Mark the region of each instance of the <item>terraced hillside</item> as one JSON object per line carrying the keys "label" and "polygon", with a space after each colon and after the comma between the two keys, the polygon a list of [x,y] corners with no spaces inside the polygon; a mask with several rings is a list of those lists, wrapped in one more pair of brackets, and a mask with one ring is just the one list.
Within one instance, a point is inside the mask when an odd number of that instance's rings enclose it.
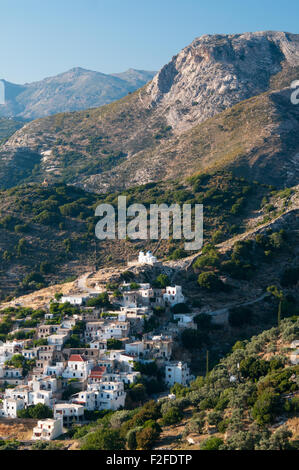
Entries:
{"label": "terraced hillside", "polygon": [[[22,293],[47,285],[52,282],[56,283],[89,270],[96,265],[97,267],[124,264],[136,257],[140,249],[155,249],[157,257],[177,259],[186,256],[183,241],[174,240],[154,241],[131,240],[115,241],[100,241],[96,239],[94,231],[97,220],[94,215],[96,206],[103,202],[113,204],[117,209],[117,198],[120,193],[96,195],[75,187],[58,184],[52,186],[30,184],[0,192],[0,251],[1,269],[0,274],[2,295]],[[204,203],[205,243],[213,239],[214,232],[221,230],[221,241],[247,229],[242,221],[251,216],[253,210],[259,210],[263,198],[271,193],[271,189],[258,184],[251,184],[228,173],[216,173],[212,175],[204,175],[184,182],[172,181],[171,187],[166,183],[155,183],[130,189],[120,194],[127,195],[127,206],[133,202],[144,203],[148,208],[151,203]]]}

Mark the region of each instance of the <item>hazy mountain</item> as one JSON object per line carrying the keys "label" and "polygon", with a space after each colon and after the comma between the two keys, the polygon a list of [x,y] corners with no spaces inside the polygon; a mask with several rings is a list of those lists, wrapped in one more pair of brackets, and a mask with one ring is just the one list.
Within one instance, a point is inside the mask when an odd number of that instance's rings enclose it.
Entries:
{"label": "hazy mountain", "polygon": [[121,98],[130,92],[134,91],[151,80],[155,73],[130,69],[125,73],[109,75],[80,68],[74,68],[66,72],[34,83],[22,85],[18,85],[10,83],[4,80],[6,104],[0,106],[0,116],[11,117],[21,117],[27,119],[33,119],[61,112],[74,111],[92,107],[97,107],[111,102]]}
{"label": "hazy mountain", "polygon": [[9,138],[15,131],[21,128],[24,124],[25,123],[11,118],[1,118],[0,116],[0,143],[5,139]]}
{"label": "hazy mountain", "polygon": [[205,35],[195,40],[164,66],[148,85],[118,101],[99,108],[73,113],[60,114],[31,122],[15,133],[0,149],[0,181],[2,186],[10,186],[24,180],[42,181],[46,177],[49,181],[64,180],[96,192],[119,189],[167,178],[181,178],[196,172],[229,167],[237,174],[280,186],[297,184],[299,168],[298,162],[299,148],[298,136],[299,106],[292,105],[290,83],[299,77],[299,35],[270,31],[232,35]]}

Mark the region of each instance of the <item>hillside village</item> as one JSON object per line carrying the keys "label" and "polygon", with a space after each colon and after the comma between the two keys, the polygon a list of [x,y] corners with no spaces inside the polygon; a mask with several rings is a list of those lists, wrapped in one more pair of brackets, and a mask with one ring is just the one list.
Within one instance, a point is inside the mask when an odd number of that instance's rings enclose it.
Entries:
{"label": "hillside village", "polygon": [[[138,382],[141,373],[135,367],[136,363],[147,366],[154,363],[160,369],[164,370],[165,394],[176,382],[186,387],[195,377],[191,375],[188,366],[185,362],[172,360],[173,341],[182,329],[196,326],[193,321],[194,314],[178,313],[173,315],[173,323],[166,323],[164,327],[150,333],[144,333],[144,324],[151,321],[154,309],[161,312],[169,311],[178,305],[184,305],[185,300],[181,286],[166,286],[162,288],[153,287],[149,283],[141,284],[125,282],[120,285],[116,296],[108,290],[100,294],[95,291],[75,295],[57,296],[51,302],[36,328],[34,336],[29,339],[16,339],[0,343],[0,383],[3,389],[0,416],[4,418],[16,418],[22,416],[22,411],[38,405],[44,405],[53,411],[53,419],[40,420],[33,431],[32,439],[55,439],[73,424],[89,421],[85,413],[106,410],[116,410],[125,408],[127,390],[130,385]],[[140,252],[138,261],[140,265],[155,265],[159,261],[149,252]],[[85,347],[66,347],[74,331],[79,332],[80,341]],[[17,319],[11,335],[26,333],[26,329],[19,328]],[[29,371],[25,371],[24,362],[31,364]],[[70,388],[73,393],[65,400],[66,392]],[[16,367],[15,362],[20,362],[24,367]],[[72,314],[74,308],[78,313]]]}
{"label": "hillside village", "polygon": [[[265,219],[260,211],[244,233],[214,246],[208,244],[202,251],[181,259],[159,259],[155,252],[141,251],[137,258],[119,266],[105,267],[82,275],[73,282],[56,285],[1,303],[0,379],[0,425],[3,436],[12,435],[15,422],[17,430],[26,427],[26,445],[32,446],[36,442],[67,442],[68,436],[84,434],[95,421],[99,423],[111,414],[125,413],[127,418],[153,401],[162,409],[169,405],[173,411],[180,408],[182,390],[193,390],[209,367],[206,347],[210,350],[210,362],[217,365],[238,338],[248,338],[276,324],[277,320],[275,298],[267,288],[270,282],[284,286],[282,318],[297,314],[296,305],[292,298],[297,296],[296,269],[289,273],[288,257],[293,256],[295,266],[297,255],[296,245],[298,194],[295,190],[285,200],[279,192],[272,200],[277,205],[287,206],[286,210]],[[155,443],[160,432],[154,429],[151,444],[169,448],[188,445],[198,447],[203,437],[209,438],[219,428],[206,424],[200,426],[201,434],[193,433],[193,415],[197,411],[187,407],[184,412],[176,412],[175,419],[184,421],[176,428],[163,428],[160,444]],[[289,350],[287,357],[288,370],[298,366],[298,332],[283,346]],[[228,271],[222,269],[230,258],[236,267],[253,259],[252,275],[244,278],[240,269]],[[211,275],[211,266],[219,278],[213,289],[199,288],[197,279]],[[226,379],[229,384],[234,382],[236,376],[233,370]],[[24,433],[18,430],[16,435],[22,442]],[[266,249],[271,255],[271,262],[265,260]],[[296,399],[297,387],[289,396]],[[276,264],[280,264],[279,278],[276,273]],[[170,445],[168,433],[175,436]],[[284,284],[282,277],[291,275]],[[137,426],[133,433],[142,434]],[[231,322],[231,315],[235,315],[235,323]],[[256,262],[260,271],[253,270]],[[185,434],[184,427],[191,431]]]}
{"label": "hillside village", "polygon": [[[260,31],[255,33],[202,35],[174,56],[157,74],[132,69],[122,74],[105,75],[79,68],[42,81],[20,86],[5,82],[6,91],[15,90],[14,98],[0,112],[0,178],[0,450],[246,450],[299,450],[299,194],[298,137],[299,107],[291,100],[299,71],[299,35],[278,31]],[[149,238],[130,238],[128,230],[119,240],[97,237],[98,205],[117,207],[117,226],[120,230],[119,197],[150,210],[152,205],[191,205],[190,226],[195,225],[195,206],[202,205],[204,214],[202,249],[189,249],[175,235],[175,217],[167,237],[151,236],[150,217],[146,217]]]}

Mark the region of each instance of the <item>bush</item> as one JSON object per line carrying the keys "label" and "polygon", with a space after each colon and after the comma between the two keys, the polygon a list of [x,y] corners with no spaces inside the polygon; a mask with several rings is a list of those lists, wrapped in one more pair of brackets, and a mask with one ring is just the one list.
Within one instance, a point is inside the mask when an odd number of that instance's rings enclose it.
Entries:
{"label": "bush", "polygon": [[166,288],[170,283],[170,281],[167,275],[163,274],[160,274],[156,279],[153,284],[155,286],[162,289]]}
{"label": "bush", "polygon": [[220,446],[222,446],[224,443],[222,439],[215,437],[213,437],[206,440],[201,444],[200,449],[201,450],[219,450]]}
{"label": "bush", "polygon": [[83,445],[81,446],[81,450],[125,450],[125,440],[120,436],[120,432],[118,430],[108,429],[101,429],[89,434],[85,437]]}
{"label": "bush", "polygon": [[137,444],[136,435],[137,431],[143,429],[140,427],[138,428],[129,430],[126,436],[126,438],[127,448],[130,450],[134,450],[137,448]]}
{"label": "bush", "polygon": [[299,267],[294,267],[292,268],[288,268],[282,273],[280,282],[283,287],[290,287],[296,285],[299,280]]}
{"label": "bush", "polygon": [[184,249],[178,248],[177,248],[169,255],[169,259],[171,260],[175,260],[183,258],[187,256],[189,256],[188,255]]}
{"label": "bush", "polygon": [[184,329],[181,335],[181,339],[183,347],[190,350],[196,349],[200,349],[202,347],[203,341],[203,336],[201,332],[197,330],[191,329]]}
{"label": "bush", "polygon": [[141,450],[147,450],[151,449],[154,443],[158,436],[158,434],[155,430],[150,427],[148,427],[136,433],[136,440],[137,448]]}
{"label": "bush", "polygon": [[210,271],[211,272],[207,272],[201,273],[198,277],[198,283],[200,287],[213,292],[218,291],[223,289],[223,283],[218,277],[215,273]]}
{"label": "bush", "polygon": [[172,407],[163,415],[162,422],[164,426],[167,426],[179,423],[182,419],[183,418],[183,414],[178,407]]}
{"label": "bush", "polygon": [[213,411],[209,413],[207,420],[208,420],[208,424],[213,425],[218,425],[222,420],[222,413],[219,411]]}
{"label": "bush", "polygon": [[174,305],[171,310],[172,310],[173,314],[188,313],[190,312],[190,308],[184,303],[179,303],[175,305]]}
{"label": "bush", "polygon": [[252,320],[252,313],[250,309],[246,307],[237,307],[229,310],[229,322],[230,326],[235,327],[239,327],[244,325],[245,324],[250,324]]}
{"label": "bush", "polygon": [[203,313],[198,315],[194,318],[194,322],[196,323],[199,330],[208,330],[212,329],[211,316]]}
{"label": "bush", "polygon": [[53,418],[53,413],[51,409],[47,406],[43,404],[39,403],[39,404],[31,406],[22,410],[18,410],[17,414],[18,418],[24,418],[41,419]]}
{"label": "bush", "polygon": [[252,410],[252,417],[256,420],[258,424],[263,425],[273,422],[275,416],[279,410],[280,400],[279,395],[274,393],[270,390],[265,390],[259,397],[255,403]]}
{"label": "bush", "polygon": [[123,344],[122,341],[112,338],[107,340],[107,349],[110,350],[121,350],[123,348]]}
{"label": "bush", "polygon": [[110,306],[109,297],[107,292],[100,293],[97,297],[93,298],[87,300],[87,306],[92,307],[100,307],[105,308]]}
{"label": "bush", "polygon": [[240,371],[243,377],[253,379],[251,380],[256,380],[263,376],[264,376],[268,373],[270,369],[270,365],[268,361],[258,359],[252,356],[246,358],[240,362]]}

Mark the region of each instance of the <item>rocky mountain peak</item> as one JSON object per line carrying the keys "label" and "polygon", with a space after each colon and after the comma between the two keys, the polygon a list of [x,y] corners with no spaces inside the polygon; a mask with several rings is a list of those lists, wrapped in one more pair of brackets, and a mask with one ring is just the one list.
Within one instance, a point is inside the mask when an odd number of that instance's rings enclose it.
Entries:
{"label": "rocky mountain peak", "polygon": [[147,87],[150,105],[164,108],[168,122],[173,128],[179,131],[186,130],[195,122],[200,122],[205,120],[243,100],[264,92],[269,88],[270,78],[281,71],[283,66],[295,67],[299,65],[299,35],[282,32],[262,31],[262,32],[227,35],[205,35],[197,38],[166,64]]}

